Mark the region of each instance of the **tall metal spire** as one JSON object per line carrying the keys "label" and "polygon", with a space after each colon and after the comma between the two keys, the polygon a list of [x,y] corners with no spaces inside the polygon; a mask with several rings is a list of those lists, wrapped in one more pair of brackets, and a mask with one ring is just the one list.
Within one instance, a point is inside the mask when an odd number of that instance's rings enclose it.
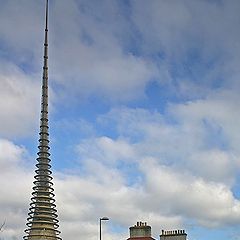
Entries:
{"label": "tall metal spire", "polygon": [[59,226],[58,224],[57,213],[53,190],[52,176],[50,161],[49,144],[48,119],[48,0],[46,0],[45,38],[44,41],[44,56],[43,73],[42,86],[41,109],[39,141],[38,150],[39,148],[35,173],[34,179],[35,178],[32,195],[27,221],[27,229],[25,230],[26,236],[24,236],[24,240],[38,240],[43,239],[54,240],[61,239],[59,236],[60,232],[57,230]]}

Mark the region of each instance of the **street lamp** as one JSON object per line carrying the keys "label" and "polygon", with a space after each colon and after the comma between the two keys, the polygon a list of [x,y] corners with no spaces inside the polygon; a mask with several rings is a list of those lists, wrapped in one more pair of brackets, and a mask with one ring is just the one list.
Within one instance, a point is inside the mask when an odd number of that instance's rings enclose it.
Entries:
{"label": "street lamp", "polygon": [[100,240],[101,240],[102,236],[101,237],[102,233],[101,235],[102,228],[101,230],[102,226],[101,228],[101,222],[103,221],[107,221],[110,219],[107,217],[104,217],[100,218],[99,224],[100,222],[99,226],[100,226],[99,232],[100,236]]}

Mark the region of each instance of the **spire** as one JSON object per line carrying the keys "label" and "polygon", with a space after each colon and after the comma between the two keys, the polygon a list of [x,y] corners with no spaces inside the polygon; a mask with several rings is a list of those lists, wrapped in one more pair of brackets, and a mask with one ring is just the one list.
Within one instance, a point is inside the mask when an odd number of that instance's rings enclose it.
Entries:
{"label": "spire", "polygon": [[58,219],[54,196],[55,198],[52,180],[52,176],[50,161],[51,163],[50,156],[49,137],[48,128],[49,130],[48,121],[48,0],[46,0],[45,38],[44,41],[44,62],[43,67],[42,90],[41,104],[40,125],[38,153],[36,168],[34,178],[35,178],[30,206],[27,221],[27,229],[25,230],[26,236],[24,236],[24,240],[37,240],[41,239],[56,240],[62,240],[59,236],[60,232],[57,230],[59,226],[57,217]]}

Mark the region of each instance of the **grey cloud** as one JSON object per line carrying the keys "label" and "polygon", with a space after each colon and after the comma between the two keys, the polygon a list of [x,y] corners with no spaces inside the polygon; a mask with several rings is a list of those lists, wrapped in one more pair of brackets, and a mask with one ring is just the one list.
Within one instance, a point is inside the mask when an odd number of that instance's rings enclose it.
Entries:
{"label": "grey cloud", "polygon": [[[145,89],[149,82],[157,79],[162,84],[168,84],[169,88],[174,90],[174,94],[195,97],[201,92],[201,96],[208,94],[210,89],[216,85],[224,87],[234,85],[238,86],[238,75],[239,47],[236,41],[239,37],[239,32],[237,27],[239,3],[235,1],[218,3],[211,1],[173,1],[169,2],[152,0],[147,3],[143,1],[133,1],[127,7],[117,1],[104,1],[100,4],[94,1],[71,1],[66,2],[62,1],[54,1],[50,7],[50,55],[51,79],[61,86],[58,89],[58,100],[63,101],[60,96],[64,97],[74,94],[83,97],[87,97],[92,94],[98,95],[108,100],[121,101],[128,101],[144,96]],[[15,63],[22,66],[27,63],[34,63],[28,67],[35,71],[41,66],[42,42],[38,40],[43,38],[43,5],[36,2],[23,1],[19,4],[5,1],[3,5],[1,17],[2,38],[9,46],[5,57],[11,57]],[[160,55],[159,62],[152,59],[151,55],[156,53]],[[13,24],[17,30],[11,31]],[[24,14],[24,10],[31,14]],[[7,51],[3,46],[2,50]],[[186,72],[192,76],[187,76]]]}
{"label": "grey cloud", "polygon": [[44,22],[43,13],[44,15],[43,5],[39,2],[34,2],[26,0],[16,1],[1,1],[0,20],[0,28],[1,34],[0,38],[1,42],[1,58],[10,59],[14,63],[21,66],[26,65],[36,70],[35,67],[39,67],[40,60],[39,56],[43,55],[42,54],[42,42],[38,40],[43,38],[43,31],[41,31]]}
{"label": "grey cloud", "polygon": [[[238,40],[240,34],[238,26],[239,18],[238,13],[240,6],[238,1],[188,1],[153,1],[147,3],[143,1],[132,1],[132,20],[136,25],[144,40],[139,47],[145,56],[151,55],[156,56],[163,62],[159,65],[166,65],[169,73],[168,85],[175,95],[180,97],[201,98],[216,90],[216,88],[239,88],[239,71],[237,65],[240,56]],[[161,84],[163,79],[160,79]]]}
{"label": "grey cloud", "polygon": [[[240,6],[238,1],[236,1],[217,3],[213,1],[197,1],[185,0],[180,2],[178,1],[173,1],[169,2],[152,0],[147,3],[143,1],[132,1],[133,14],[132,16],[133,20],[143,35],[146,41],[144,47],[148,47],[152,51],[164,50],[168,54],[177,56],[181,58],[190,50],[193,48],[197,48],[205,54],[205,57],[215,56],[216,52],[213,51],[229,51],[233,53],[234,47],[233,42],[236,42],[240,33],[236,27],[239,17],[237,13]],[[237,48],[237,54],[239,49]]]}

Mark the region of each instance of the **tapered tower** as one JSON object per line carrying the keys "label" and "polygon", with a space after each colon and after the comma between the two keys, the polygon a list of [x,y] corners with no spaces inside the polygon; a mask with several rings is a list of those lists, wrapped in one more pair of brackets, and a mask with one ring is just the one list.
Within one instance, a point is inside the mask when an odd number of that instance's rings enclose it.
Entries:
{"label": "tapered tower", "polygon": [[46,0],[46,10],[44,50],[44,63],[43,68],[42,91],[41,104],[40,127],[38,153],[36,168],[34,179],[35,177],[31,201],[27,221],[27,229],[25,230],[26,236],[24,236],[24,240],[38,240],[42,239],[46,240],[54,240],[61,239],[59,236],[60,232],[58,230],[58,219],[55,201],[54,196],[55,198],[52,180],[52,176],[50,161],[49,145],[48,106],[48,0]]}

